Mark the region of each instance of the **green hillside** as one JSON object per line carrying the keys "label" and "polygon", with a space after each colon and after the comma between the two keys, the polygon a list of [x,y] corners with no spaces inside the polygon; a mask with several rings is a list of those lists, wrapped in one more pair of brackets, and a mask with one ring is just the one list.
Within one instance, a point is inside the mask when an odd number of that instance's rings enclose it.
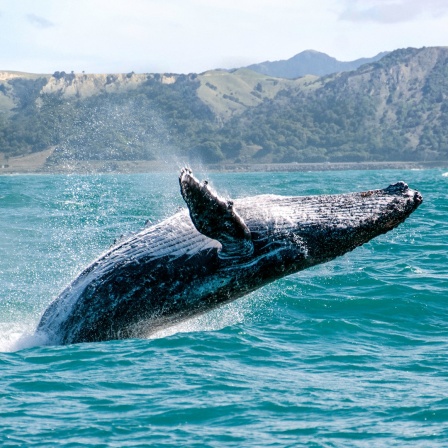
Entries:
{"label": "green hillside", "polygon": [[247,111],[239,117],[231,120],[221,132],[227,142],[241,141],[243,148],[255,145],[258,149],[250,158],[265,162],[322,161],[342,161],[427,160],[448,159],[448,48],[429,48],[420,50],[412,49],[395,51],[378,62],[364,66],[357,70],[319,79],[315,89],[283,90],[274,99]]}
{"label": "green hillside", "polygon": [[273,100],[279,92],[287,88],[303,87],[317,79],[317,76],[307,76],[294,81],[266,76],[247,69],[240,69],[232,72],[221,70],[209,71],[199,75],[200,85],[197,92],[199,97],[212,111],[221,123],[225,122],[234,115],[238,115],[251,108],[258,106],[266,100]]}
{"label": "green hillside", "polygon": [[215,70],[198,75],[154,74],[124,74],[92,75],[57,72],[52,75],[30,75],[0,71],[0,152],[5,157],[24,155],[55,148],[48,164],[59,164],[66,160],[137,160],[198,159],[206,163],[233,162],[255,163],[290,162],[425,160],[448,160],[448,49],[444,47],[429,48],[396,50],[376,62],[359,67],[356,71],[345,72],[323,77],[310,76],[293,80],[274,78],[245,69],[233,71]]}

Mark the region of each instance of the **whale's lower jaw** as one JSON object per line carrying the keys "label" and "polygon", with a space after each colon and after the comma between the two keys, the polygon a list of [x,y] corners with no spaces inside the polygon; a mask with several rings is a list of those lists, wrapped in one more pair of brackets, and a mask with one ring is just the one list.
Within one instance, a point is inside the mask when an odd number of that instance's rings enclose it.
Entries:
{"label": "whale's lower jaw", "polygon": [[266,195],[240,199],[231,202],[220,199],[207,183],[202,184],[186,169],[180,176],[182,193],[189,208],[156,225],[147,228],[114,246],[83,271],[45,311],[36,331],[47,336],[49,343],[64,344],[148,336],[156,331],[212,309],[242,296],[284,276],[333,259],[396,227],[408,217],[422,202],[421,195],[401,182],[384,189],[352,194],[299,197],[287,197]]}

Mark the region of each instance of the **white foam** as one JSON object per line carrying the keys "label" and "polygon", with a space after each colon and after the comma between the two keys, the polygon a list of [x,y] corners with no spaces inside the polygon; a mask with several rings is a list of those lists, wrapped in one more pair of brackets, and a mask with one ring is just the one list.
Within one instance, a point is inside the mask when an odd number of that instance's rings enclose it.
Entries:
{"label": "white foam", "polygon": [[35,335],[35,324],[27,323],[22,323],[12,322],[8,323],[2,322],[0,325],[0,352],[13,352],[25,349],[42,345],[46,345],[46,339],[44,335]]}

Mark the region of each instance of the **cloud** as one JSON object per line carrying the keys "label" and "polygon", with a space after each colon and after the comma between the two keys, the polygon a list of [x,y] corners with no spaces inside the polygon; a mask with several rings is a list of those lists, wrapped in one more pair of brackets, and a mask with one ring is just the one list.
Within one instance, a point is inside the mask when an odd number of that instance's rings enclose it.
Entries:
{"label": "cloud", "polygon": [[366,0],[346,0],[344,9],[339,16],[340,20],[345,20],[355,22],[366,21],[384,23],[392,23],[407,22],[419,18],[427,16],[432,17],[438,17],[448,14],[448,2],[445,0]]}
{"label": "cloud", "polygon": [[34,14],[26,14],[26,19],[34,26],[38,28],[50,28],[54,26],[55,26],[54,23],[42,17],[38,16]]}
{"label": "cloud", "polygon": [[4,2],[0,0],[0,68],[33,72],[51,73],[57,70],[99,73],[128,72],[199,72],[218,67],[231,68],[267,60],[287,59],[303,50],[310,48],[324,52],[342,60],[351,60],[396,48],[447,45],[446,29],[448,0],[295,0],[177,0],[78,0],[74,1],[52,0],[23,0]]}

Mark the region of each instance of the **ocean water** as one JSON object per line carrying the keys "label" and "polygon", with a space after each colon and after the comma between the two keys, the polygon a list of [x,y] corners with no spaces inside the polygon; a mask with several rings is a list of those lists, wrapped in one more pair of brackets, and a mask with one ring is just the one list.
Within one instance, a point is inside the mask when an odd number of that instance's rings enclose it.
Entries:
{"label": "ocean water", "polygon": [[410,171],[373,171],[207,174],[220,193],[235,197],[266,193],[293,195],[338,193],[385,187],[401,179],[422,192],[425,202],[403,225],[339,259],[283,279],[211,313],[169,329],[152,338],[61,346],[42,346],[33,333],[42,312],[72,278],[121,235],[141,229],[147,220],[155,222],[174,213],[182,204],[176,174],[0,176],[0,446],[127,447],[145,446],[320,447],[448,447],[448,174],[442,170]]}

